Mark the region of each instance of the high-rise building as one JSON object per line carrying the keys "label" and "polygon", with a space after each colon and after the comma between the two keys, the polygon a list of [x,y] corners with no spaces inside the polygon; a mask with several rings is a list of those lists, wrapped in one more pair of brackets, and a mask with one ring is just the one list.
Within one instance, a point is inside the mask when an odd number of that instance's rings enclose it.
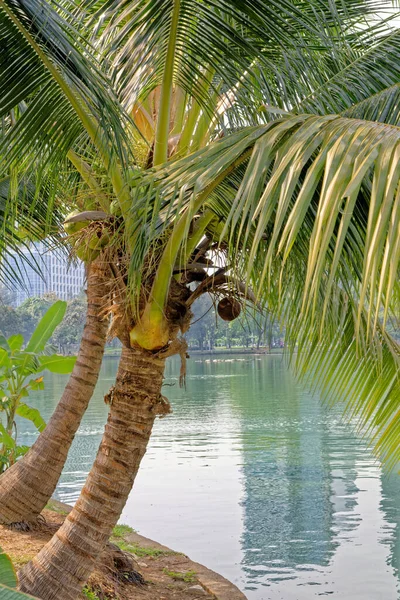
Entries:
{"label": "high-rise building", "polygon": [[[59,299],[67,300],[79,294],[83,287],[85,275],[84,266],[81,262],[77,264],[71,263],[65,253],[58,251],[50,251],[40,242],[29,249],[23,250],[26,260],[14,254],[9,257],[10,265],[20,273],[21,284],[14,284],[15,303],[18,307],[26,298],[34,296],[42,296],[48,293],[54,293]],[[36,271],[40,270],[41,274]]]}

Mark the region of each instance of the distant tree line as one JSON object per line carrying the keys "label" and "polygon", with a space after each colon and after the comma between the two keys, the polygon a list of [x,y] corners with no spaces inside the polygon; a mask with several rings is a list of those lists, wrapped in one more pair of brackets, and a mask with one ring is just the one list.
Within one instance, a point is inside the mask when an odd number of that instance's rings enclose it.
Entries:
{"label": "distant tree line", "polygon": [[[193,306],[193,323],[186,337],[191,350],[212,350],[216,348],[271,348],[284,347],[284,335],[277,323],[271,323],[268,316],[257,313],[242,313],[240,317],[230,322],[224,321],[218,316],[210,296],[202,296]],[[27,299],[18,307],[13,307],[14,301],[13,293],[5,288],[0,288],[0,332],[7,338],[13,334],[21,333],[25,340],[29,339],[37,324],[40,319],[48,309],[57,299],[55,294],[50,293],[40,297],[31,297]],[[67,310],[63,321],[56,329],[51,340],[59,352],[68,354],[76,352],[84,327],[86,308],[86,296],[83,292],[78,296],[68,301]],[[115,340],[111,345],[117,345]]]}
{"label": "distant tree line", "polygon": [[[26,341],[30,338],[38,322],[52,304],[58,299],[54,293],[48,293],[41,297],[31,297],[27,299],[18,307],[13,306],[15,298],[13,292],[0,286],[0,331],[6,338],[15,334],[22,334]],[[87,300],[84,291],[80,295],[67,302],[67,309],[63,320],[54,332],[51,342],[61,354],[72,354],[77,352],[85,322]],[[112,340],[108,345],[114,347],[120,347],[119,340]]]}
{"label": "distant tree line", "polygon": [[[14,300],[13,293],[3,287],[0,291],[0,331],[6,338],[11,335],[19,333],[23,335],[25,340],[29,339],[33,332],[38,322],[52,304],[58,299],[55,294],[50,293],[46,294],[42,297],[31,297],[25,300],[20,306],[16,307],[12,306]],[[64,319],[56,329],[51,340],[52,344],[57,347],[58,351],[66,354],[74,352],[80,341],[85,321],[86,303],[86,297],[83,292],[81,295],[68,301],[67,308]]]}

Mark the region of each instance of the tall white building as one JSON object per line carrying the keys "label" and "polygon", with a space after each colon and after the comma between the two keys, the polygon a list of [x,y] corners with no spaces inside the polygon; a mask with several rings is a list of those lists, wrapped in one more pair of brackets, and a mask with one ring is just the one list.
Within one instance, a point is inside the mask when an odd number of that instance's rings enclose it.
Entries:
{"label": "tall white building", "polygon": [[[18,307],[26,298],[34,296],[42,296],[48,293],[54,293],[59,299],[66,300],[78,295],[83,288],[85,275],[84,267],[83,263],[75,264],[71,264],[68,260],[66,254],[58,251],[50,251],[41,243],[37,243],[28,250],[24,251],[27,261],[13,254],[9,259],[11,265],[19,271],[23,284],[16,284],[14,288],[15,296],[15,303]],[[36,272],[33,263],[37,263],[37,268],[40,269],[41,275]]]}

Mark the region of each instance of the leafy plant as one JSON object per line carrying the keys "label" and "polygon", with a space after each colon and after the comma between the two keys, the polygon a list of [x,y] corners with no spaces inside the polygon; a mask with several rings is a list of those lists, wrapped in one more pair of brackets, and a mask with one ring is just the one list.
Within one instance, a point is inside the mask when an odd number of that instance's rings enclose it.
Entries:
{"label": "leafy plant", "polygon": [[18,416],[29,420],[35,425],[39,432],[45,428],[46,424],[39,411],[24,402],[24,398],[28,397],[30,390],[44,390],[44,382],[41,373],[46,370],[56,373],[65,374],[71,372],[77,357],[66,357],[56,354],[49,354],[47,345],[56,328],[61,322],[64,316],[66,308],[66,302],[56,301],[46,312],[38,324],[24,350],[24,339],[22,335],[12,335],[7,339],[0,333],[0,411],[5,415],[5,423],[0,423],[0,472],[12,465],[21,456],[27,452],[28,447],[17,445],[17,430],[14,417]]}
{"label": "leafy plant", "polygon": [[114,527],[112,534],[113,537],[118,538],[124,538],[124,536],[135,532],[135,530],[129,526],[124,524],[119,524]]}
{"label": "leafy plant", "polygon": [[22,593],[15,590],[18,583],[16,572],[13,564],[9,556],[0,548],[0,596],[2,600],[22,600],[30,597],[33,600],[33,597]]}
{"label": "leafy plant", "polygon": [[17,578],[15,570],[11,560],[9,556],[3,551],[0,546],[0,584],[5,585],[9,587],[17,587]]}

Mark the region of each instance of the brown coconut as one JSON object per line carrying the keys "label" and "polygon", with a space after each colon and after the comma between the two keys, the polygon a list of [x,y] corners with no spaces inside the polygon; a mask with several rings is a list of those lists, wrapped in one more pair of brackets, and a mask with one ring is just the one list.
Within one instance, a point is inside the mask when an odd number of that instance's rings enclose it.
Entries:
{"label": "brown coconut", "polygon": [[241,305],[239,301],[234,298],[230,297],[226,297],[219,301],[217,308],[218,314],[223,320],[228,321],[232,321],[237,318],[240,314],[241,310]]}

